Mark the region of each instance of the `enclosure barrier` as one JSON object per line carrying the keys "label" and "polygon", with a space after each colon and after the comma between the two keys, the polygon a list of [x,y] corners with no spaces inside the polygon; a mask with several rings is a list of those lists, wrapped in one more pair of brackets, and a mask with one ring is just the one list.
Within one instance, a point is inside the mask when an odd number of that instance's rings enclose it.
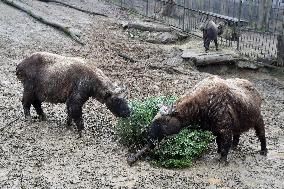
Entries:
{"label": "enclosure barrier", "polygon": [[[220,40],[221,45],[232,47],[239,51],[242,55],[258,61],[264,61],[272,63],[278,66],[284,66],[283,58],[284,34],[284,0],[103,0],[108,2],[127,9],[132,10],[141,15],[165,22],[169,25],[194,35],[201,36],[199,25],[206,20],[211,19],[217,22],[224,22],[226,25],[226,29]],[[277,62],[277,56],[279,61]]]}

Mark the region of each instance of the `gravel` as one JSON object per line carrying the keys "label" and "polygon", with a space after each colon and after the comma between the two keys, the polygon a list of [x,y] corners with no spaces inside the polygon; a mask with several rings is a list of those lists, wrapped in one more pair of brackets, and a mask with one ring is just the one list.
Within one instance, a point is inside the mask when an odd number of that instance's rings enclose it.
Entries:
{"label": "gravel", "polygon": [[[119,145],[113,129],[116,119],[105,106],[90,98],[84,107],[84,118],[86,129],[83,138],[77,139],[77,134],[75,128],[68,130],[65,126],[66,113],[64,104],[44,104],[44,110],[47,114],[48,122],[39,122],[34,111],[32,109],[33,121],[29,123],[25,122],[21,103],[22,89],[21,83],[16,79],[15,72],[16,65],[25,57],[36,51],[46,51],[68,56],[80,56],[91,60],[100,68],[114,81],[128,88],[128,99],[141,99],[149,96],[173,94],[180,95],[210,74],[187,68],[185,74],[171,73],[164,69],[157,68],[150,65],[168,65],[167,60],[172,58],[172,46],[152,44],[140,41],[139,38],[131,37],[128,32],[122,29],[118,23],[123,20],[139,19],[137,17],[109,4],[105,4],[101,1],[89,0],[75,0],[65,1],[89,10],[105,13],[109,18],[93,16],[52,3],[45,3],[32,0],[22,0],[24,6],[30,6],[44,16],[69,26],[80,34],[86,45],[82,46],[73,41],[62,33],[40,23],[21,12],[0,2],[0,122],[0,188],[174,188],[283,188],[284,178],[284,88],[283,77],[277,77],[268,73],[252,72],[244,72],[222,75],[226,77],[239,77],[246,78],[253,82],[262,94],[264,99],[262,108],[266,129],[269,153],[267,157],[259,155],[260,144],[252,131],[242,135],[239,148],[235,151],[231,151],[228,158],[230,163],[227,167],[219,164],[215,144],[212,145],[208,153],[196,161],[193,167],[181,170],[171,170],[153,167],[146,162],[140,161],[134,167],[129,167],[126,162],[127,149]],[[119,51],[139,61],[135,63],[129,62],[118,56]],[[184,68],[181,62],[179,67]],[[203,44],[200,40],[197,44]]]}

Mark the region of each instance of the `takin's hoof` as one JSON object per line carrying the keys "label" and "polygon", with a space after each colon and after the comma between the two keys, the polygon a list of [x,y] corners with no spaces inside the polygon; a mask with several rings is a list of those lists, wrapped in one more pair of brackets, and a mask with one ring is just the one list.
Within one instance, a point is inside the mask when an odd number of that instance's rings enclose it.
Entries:
{"label": "takin's hoof", "polygon": [[131,154],[127,159],[127,164],[128,162],[129,166],[132,166],[137,160],[137,159],[134,154]]}
{"label": "takin's hoof", "polygon": [[221,154],[221,149],[218,149],[217,152],[219,154]]}
{"label": "takin's hoof", "polygon": [[267,156],[268,150],[266,149],[267,150],[262,150],[260,151],[260,155]]}
{"label": "takin's hoof", "polygon": [[26,116],[25,119],[25,121],[29,123],[33,121],[32,120],[31,116]]}
{"label": "takin's hoof", "polygon": [[236,145],[234,145],[230,148],[235,151],[238,149],[238,146]]}
{"label": "takin's hoof", "polygon": [[228,166],[229,164],[230,163],[226,160],[224,160],[220,159],[219,161],[219,165],[222,166]]}
{"label": "takin's hoof", "polygon": [[45,115],[40,115],[39,118],[40,121],[47,121],[47,119]]}
{"label": "takin's hoof", "polygon": [[81,139],[83,136],[82,131],[79,131],[78,134],[78,138],[76,139]]}
{"label": "takin's hoof", "polygon": [[226,166],[230,165],[229,164],[228,159],[227,161],[227,157],[221,157],[219,160],[219,165]]}

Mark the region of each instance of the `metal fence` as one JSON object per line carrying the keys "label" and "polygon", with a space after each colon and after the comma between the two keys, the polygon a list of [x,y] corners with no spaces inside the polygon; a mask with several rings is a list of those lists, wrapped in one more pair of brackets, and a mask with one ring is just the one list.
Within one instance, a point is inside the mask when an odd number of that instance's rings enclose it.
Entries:
{"label": "metal fence", "polygon": [[256,60],[275,60],[277,55],[277,36],[284,36],[284,0],[104,0],[106,1],[134,11],[142,15],[166,22],[168,24],[189,33],[202,36],[198,28],[201,23],[208,19],[212,19],[216,22],[226,22],[227,30],[219,40],[220,40],[221,45],[229,46],[237,49],[243,55]]}

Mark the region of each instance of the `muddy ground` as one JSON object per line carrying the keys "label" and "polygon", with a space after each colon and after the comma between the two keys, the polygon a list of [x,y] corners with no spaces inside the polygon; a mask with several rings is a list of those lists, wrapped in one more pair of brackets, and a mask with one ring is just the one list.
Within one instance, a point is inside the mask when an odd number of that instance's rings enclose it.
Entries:
{"label": "muddy ground", "polygon": [[[239,77],[246,78],[253,82],[263,96],[262,112],[265,121],[269,153],[267,157],[259,155],[260,145],[252,130],[241,137],[239,149],[229,154],[229,166],[219,165],[215,144],[212,145],[208,153],[196,161],[193,167],[181,170],[171,170],[153,167],[146,162],[140,161],[134,167],[129,167],[126,162],[127,149],[119,145],[113,129],[116,119],[103,105],[94,100],[89,100],[84,107],[84,117],[86,130],[83,138],[79,139],[75,129],[67,130],[65,126],[65,104],[43,104],[49,121],[39,122],[34,111],[32,111],[33,119],[32,123],[25,123],[21,104],[22,84],[16,79],[15,72],[16,65],[25,57],[36,51],[47,51],[69,56],[78,56],[87,58],[104,71],[111,79],[127,86],[128,90],[128,99],[144,98],[152,95],[182,94],[196,83],[210,74],[197,71],[194,67],[181,63],[179,58],[170,58],[180,53],[172,49],[173,45],[161,45],[146,43],[121,28],[118,22],[122,20],[133,19],[137,17],[116,7],[99,1],[89,0],[80,1],[76,0],[65,1],[90,10],[105,13],[109,18],[93,16],[52,3],[48,4],[32,0],[22,0],[23,4],[31,7],[46,17],[71,26],[82,38],[86,45],[81,46],[53,28],[43,25],[23,13],[0,2],[0,108],[0,188],[175,188],[283,188],[284,176],[284,92],[283,77],[273,76],[268,73],[247,71],[243,72],[235,71],[226,74],[228,70],[220,73],[225,77]],[[139,61],[134,63],[125,60],[117,55],[117,52],[123,52]],[[176,64],[176,68],[184,72],[156,67],[166,66],[170,64]],[[202,42],[197,39],[191,39],[189,46],[202,46]]]}

